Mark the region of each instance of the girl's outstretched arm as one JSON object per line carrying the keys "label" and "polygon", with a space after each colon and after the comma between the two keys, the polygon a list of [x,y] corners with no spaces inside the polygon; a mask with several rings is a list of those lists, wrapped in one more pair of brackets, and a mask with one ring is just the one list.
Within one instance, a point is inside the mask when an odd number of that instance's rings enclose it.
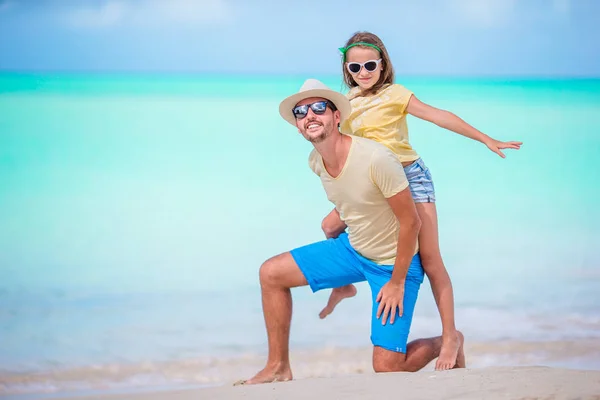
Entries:
{"label": "girl's outstretched arm", "polygon": [[416,117],[433,123],[441,127],[485,144],[489,149],[503,158],[506,157],[500,149],[520,149],[522,142],[513,141],[505,142],[496,140],[481,132],[451,112],[433,107],[420,101],[413,95],[410,100],[406,109],[408,113]]}

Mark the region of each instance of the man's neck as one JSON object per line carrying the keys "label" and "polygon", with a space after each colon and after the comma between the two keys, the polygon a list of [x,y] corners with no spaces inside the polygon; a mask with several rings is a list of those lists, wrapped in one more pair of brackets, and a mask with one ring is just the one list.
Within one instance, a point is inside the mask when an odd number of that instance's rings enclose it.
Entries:
{"label": "man's neck", "polygon": [[336,133],[330,136],[322,142],[313,144],[314,146],[321,156],[326,169],[331,176],[336,177],[340,174],[346,162],[352,141],[351,136]]}

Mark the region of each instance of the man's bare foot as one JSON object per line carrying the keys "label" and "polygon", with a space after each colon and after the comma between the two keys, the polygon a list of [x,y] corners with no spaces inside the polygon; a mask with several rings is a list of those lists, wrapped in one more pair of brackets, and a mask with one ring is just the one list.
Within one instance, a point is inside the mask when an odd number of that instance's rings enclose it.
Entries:
{"label": "man's bare foot", "polygon": [[351,284],[337,288],[334,288],[331,293],[327,304],[325,308],[319,313],[319,318],[323,319],[327,316],[332,313],[339,302],[346,298],[352,297],[356,295],[357,291],[356,287]]}
{"label": "man's bare foot", "polygon": [[291,370],[289,367],[285,368],[278,368],[280,369],[266,367],[255,375],[253,378],[246,380],[241,380],[234,383],[234,386],[241,385],[250,385],[268,383],[289,381],[293,379]]}
{"label": "man's bare foot", "polygon": [[442,345],[438,359],[437,358],[435,369],[438,370],[449,370],[459,364],[458,357],[459,353],[462,353],[462,363],[464,366],[464,355],[463,348],[464,338],[461,332],[457,331],[453,333],[442,335]]}

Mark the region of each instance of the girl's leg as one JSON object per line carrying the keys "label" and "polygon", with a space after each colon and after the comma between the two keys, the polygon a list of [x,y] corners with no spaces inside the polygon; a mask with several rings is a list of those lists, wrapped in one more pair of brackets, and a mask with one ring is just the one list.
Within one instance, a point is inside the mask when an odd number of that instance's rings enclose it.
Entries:
{"label": "girl's leg", "polygon": [[319,318],[323,319],[327,316],[332,313],[337,304],[341,302],[343,299],[355,296],[357,292],[356,287],[352,284],[332,289],[327,305],[325,306],[319,314]]}
{"label": "girl's leg", "polygon": [[[332,313],[337,304],[346,298],[352,297],[356,295],[357,291],[356,287],[351,284],[341,287],[332,289],[327,305],[323,309],[318,315],[322,319]],[[322,220],[322,229],[327,239],[331,238],[335,238],[341,234],[345,230],[346,226],[344,222],[341,219],[336,209],[334,209]]]}
{"label": "girl's leg", "polygon": [[416,207],[422,223],[419,235],[419,250],[423,268],[429,279],[434,297],[440,314],[442,325],[442,347],[436,363],[436,370],[445,370],[453,368],[465,368],[465,361],[463,347],[463,338],[456,329],[454,317],[454,307],[453,290],[450,278],[442,260],[439,246],[437,214],[435,202],[417,202]]}

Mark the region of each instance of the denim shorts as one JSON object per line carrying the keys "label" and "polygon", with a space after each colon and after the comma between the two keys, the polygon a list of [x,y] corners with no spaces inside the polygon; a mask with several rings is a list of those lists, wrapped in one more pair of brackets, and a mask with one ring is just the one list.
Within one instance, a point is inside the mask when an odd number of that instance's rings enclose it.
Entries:
{"label": "denim shorts", "polygon": [[405,167],[404,168],[405,173],[408,180],[410,189],[414,202],[417,203],[435,202],[435,190],[430,171],[421,158],[419,158],[411,164]]}
{"label": "denim shorts", "polygon": [[393,324],[388,321],[384,326],[381,319],[376,316],[379,305],[377,301],[377,296],[383,285],[390,281],[394,265],[380,265],[364,257],[351,247],[347,233],[342,233],[337,237],[296,248],[290,252],[296,263],[305,277],[312,291],[339,287],[354,283],[368,281],[372,294],[371,327],[371,341],[373,345],[394,352],[406,353],[406,347],[419,290],[424,278],[424,273],[418,253],[413,256],[406,275],[403,304],[403,314],[401,318],[396,311],[396,318]]}

